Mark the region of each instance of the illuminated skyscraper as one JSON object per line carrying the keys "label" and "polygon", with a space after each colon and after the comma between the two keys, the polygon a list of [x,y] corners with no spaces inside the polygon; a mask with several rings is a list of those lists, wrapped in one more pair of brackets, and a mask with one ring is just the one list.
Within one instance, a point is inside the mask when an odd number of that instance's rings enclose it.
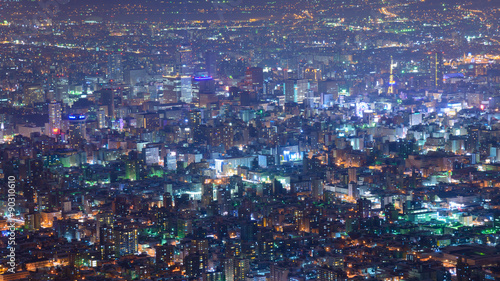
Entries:
{"label": "illuminated skyscraper", "polygon": [[86,138],[86,116],[84,115],[72,114],[68,116],[69,122],[69,140],[68,138],[69,143],[75,147],[79,146]]}
{"label": "illuminated skyscraper", "polygon": [[285,101],[286,103],[293,102],[299,103],[303,103],[304,100],[306,96],[306,94],[310,87],[309,82],[307,79],[290,79],[285,81],[284,85]]}
{"label": "illuminated skyscraper", "polygon": [[62,121],[62,113],[61,104],[56,102],[51,102],[49,105],[49,125],[47,134],[50,136],[59,135],[61,131]]}
{"label": "illuminated skyscraper", "polygon": [[391,57],[390,74],[389,84],[388,93],[389,94],[394,94],[394,88],[395,82],[394,78],[393,69],[395,66],[392,56]]}
{"label": "illuminated skyscraper", "polygon": [[427,54],[427,58],[429,63],[429,72],[430,86],[434,88],[440,88],[443,86],[444,66],[443,57],[443,53],[439,52],[430,52]]}

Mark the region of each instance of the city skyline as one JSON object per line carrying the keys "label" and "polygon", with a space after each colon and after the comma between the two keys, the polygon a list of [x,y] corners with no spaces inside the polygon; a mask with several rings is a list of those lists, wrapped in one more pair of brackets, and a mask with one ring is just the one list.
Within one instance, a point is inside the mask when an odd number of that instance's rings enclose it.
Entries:
{"label": "city skyline", "polygon": [[276,1],[200,0],[184,1],[150,0],[74,0],[0,2],[0,262],[0,280],[43,281],[103,280],[204,281],[343,281],[373,280],[390,281],[473,281],[500,280],[500,24],[500,1],[366,0]]}

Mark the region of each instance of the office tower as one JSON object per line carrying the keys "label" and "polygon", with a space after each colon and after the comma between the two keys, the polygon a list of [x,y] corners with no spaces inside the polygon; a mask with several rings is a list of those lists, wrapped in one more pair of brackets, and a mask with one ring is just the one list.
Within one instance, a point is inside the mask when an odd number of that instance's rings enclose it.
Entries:
{"label": "office tower", "polygon": [[192,94],[192,80],[191,76],[184,75],[180,77],[181,81],[181,87],[180,100],[181,102],[190,103],[192,102],[193,95]]}
{"label": "office tower", "polygon": [[126,161],[126,175],[128,179],[133,180],[138,180],[146,176],[146,170],[147,166],[146,166],[144,157],[141,155],[143,154],[136,151],[134,151],[128,154],[128,158]]}
{"label": "office tower", "polygon": [[124,83],[129,84],[127,85],[133,86],[142,83],[146,83],[148,79],[147,80],[148,76],[146,69],[129,69],[125,71],[124,72]]}
{"label": "office tower", "polygon": [[118,81],[122,81],[123,79],[123,58],[121,54],[115,53],[117,54],[110,54],[108,57],[108,78],[111,80]]}
{"label": "office tower", "polygon": [[160,118],[158,113],[145,113],[141,114],[137,114],[137,128],[143,128],[152,130],[156,129],[160,127]]}
{"label": "office tower", "polygon": [[255,91],[260,92],[263,88],[263,69],[259,67],[250,67],[252,68],[248,68],[245,72],[244,85],[245,90],[251,91]]}
{"label": "office tower", "polygon": [[130,226],[131,227],[123,226],[117,226],[114,230],[116,253],[117,258],[118,257],[126,255],[134,254],[138,252],[138,229],[134,227]]}
{"label": "office tower", "polygon": [[444,66],[443,53],[441,52],[431,52],[427,53],[427,58],[429,66],[429,79],[431,84],[430,86],[437,89],[442,88],[443,84],[444,70]]}
{"label": "office tower", "polygon": [[310,86],[309,83],[310,82],[306,79],[287,79],[284,84],[285,102],[288,103],[292,102],[299,103],[303,103]]}
{"label": "office tower", "polygon": [[97,115],[98,128],[100,129],[107,128],[107,116],[106,112],[105,107],[100,107],[97,111],[96,115]]}
{"label": "office tower", "polygon": [[149,146],[143,148],[143,153],[145,160],[145,164],[149,166],[150,165],[158,165],[160,160],[160,148],[156,146]]}
{"label": "office tower", "polygon": [[233,124],[231,123],[225,123],[222,129],[222,143],[224,146],[224,147],[226,150],[234,146],[234,131]]}
{"label": "office tower", "polygon": [[217,202],[219,206],[219,211],[221,215],[227,215],[228,212],[230,208],[231,198],[231,193],[228,186],[226,185],[220,185],[217,190]]}
{"label": "office tower", "polygon": [[77,147],[81,145],[87,137],[86,132],[86,116],[84,115],[72,114],[68,116],[69,122],[69,136],[68,141],[72,146]]}
{"label": "office tower", "polygon": [[193,74],[193,61],[194,57],[193,52],[190,46],[183,46],[177,51],[176,56],[176,72],[181,75],[185,76],[189,76]]}
{"label": "office tower", "polygon": [[349,183],[353,182],[356,183],[358,182],[357,177],[357,168],[350,168],[348,169]]}
{"label": "office tower", "polygon": [[198,77],[194,77],[192,81],[192,95],[194,99],[199,99],[201,94],[214,94],[215,92],[215,82],[212,76],[200,76]]}
{"label": "office tower", "polygon": [[100,91],[100,104],[101,106],[105,106],[107,107],[107,111],[108,117],[114,118],[116,116],[115,109],[114,98],[115,100],[115,91],[112,89],[104,89]]}
{"label": "office tower", "polygon": [[409,125],[412,126],[416,126],[421,124],[423,119],[423,114],[418,112],[414,113],[409,115]]}
{"label": "office tower", "polygon": [[215,78],[217,77],[217,53],[213,51],[207,51],[205,54],[205,68],[207,72],[208,76]]}
{"label": "office tower", "polygon": [[49,105],[49,120],[48,135],[51,136],[59,135],[61,133],[62,125],[62,111],[61,104],[57,102],[51,102]]}
{"label": "office tower", "polygon": [[471,153],[475,152],[479,149],[480,143],[480,132],[481,132],[479,127],[472,126],[468,128],[467,129],[467,133],[468,133],[465,140],[465,147],[467,152]]}
{"label": "office tower", "polygon": [[68,101],[69,87],[68,78],[66,77],[59,77],[55,83],[55,100],[59,102],[62,102],[67,103]]}
{"label": "office tower", "polygon": [[162,103],[172,103],[183,102],[190,103],[193,97],[192,88],[191,77],[184,75],[176,75],[174,76],[164,76],[163,79],[164,86],[163,87],[163,98],[159,100]]}
{"label": "office tower", "polygon": [[190,130],[190,136],[193,142],[202,142],[204,139],[203,133],[201,129],[201,112],[198,110],[193,110],[188,113],[188,119]]}
{"label": "office tower", "polygon": [[164,76],[163,79],[163,96],[160,100],[161,103],[178,103],[180,99],[181,91],[181,83],[180,79],[177,78],[180,76]]}

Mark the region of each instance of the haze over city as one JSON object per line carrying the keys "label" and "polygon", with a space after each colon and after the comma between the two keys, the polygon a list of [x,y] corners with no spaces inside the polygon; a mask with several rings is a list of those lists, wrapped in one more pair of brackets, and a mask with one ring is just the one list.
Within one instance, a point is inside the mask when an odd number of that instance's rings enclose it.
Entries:
{"label": "haze over city", "polygon": [[0,2],[0,275],[0,280],[41,280],[296,281],[408,280],[463,281],[500,280],[500,1],[329,0],[295,1],[263,0],[145,0],[8,0]]}

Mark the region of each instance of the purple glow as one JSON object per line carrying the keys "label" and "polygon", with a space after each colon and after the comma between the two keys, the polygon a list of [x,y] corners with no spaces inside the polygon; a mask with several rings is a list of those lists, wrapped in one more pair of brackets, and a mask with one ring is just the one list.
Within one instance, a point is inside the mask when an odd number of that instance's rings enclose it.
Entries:
{"label": "purple glow", "polygon": [[203,80],[209,80],[213,79],[212,76],[207,76],[209,77],[195,77],[194,79],[198,81]]}

